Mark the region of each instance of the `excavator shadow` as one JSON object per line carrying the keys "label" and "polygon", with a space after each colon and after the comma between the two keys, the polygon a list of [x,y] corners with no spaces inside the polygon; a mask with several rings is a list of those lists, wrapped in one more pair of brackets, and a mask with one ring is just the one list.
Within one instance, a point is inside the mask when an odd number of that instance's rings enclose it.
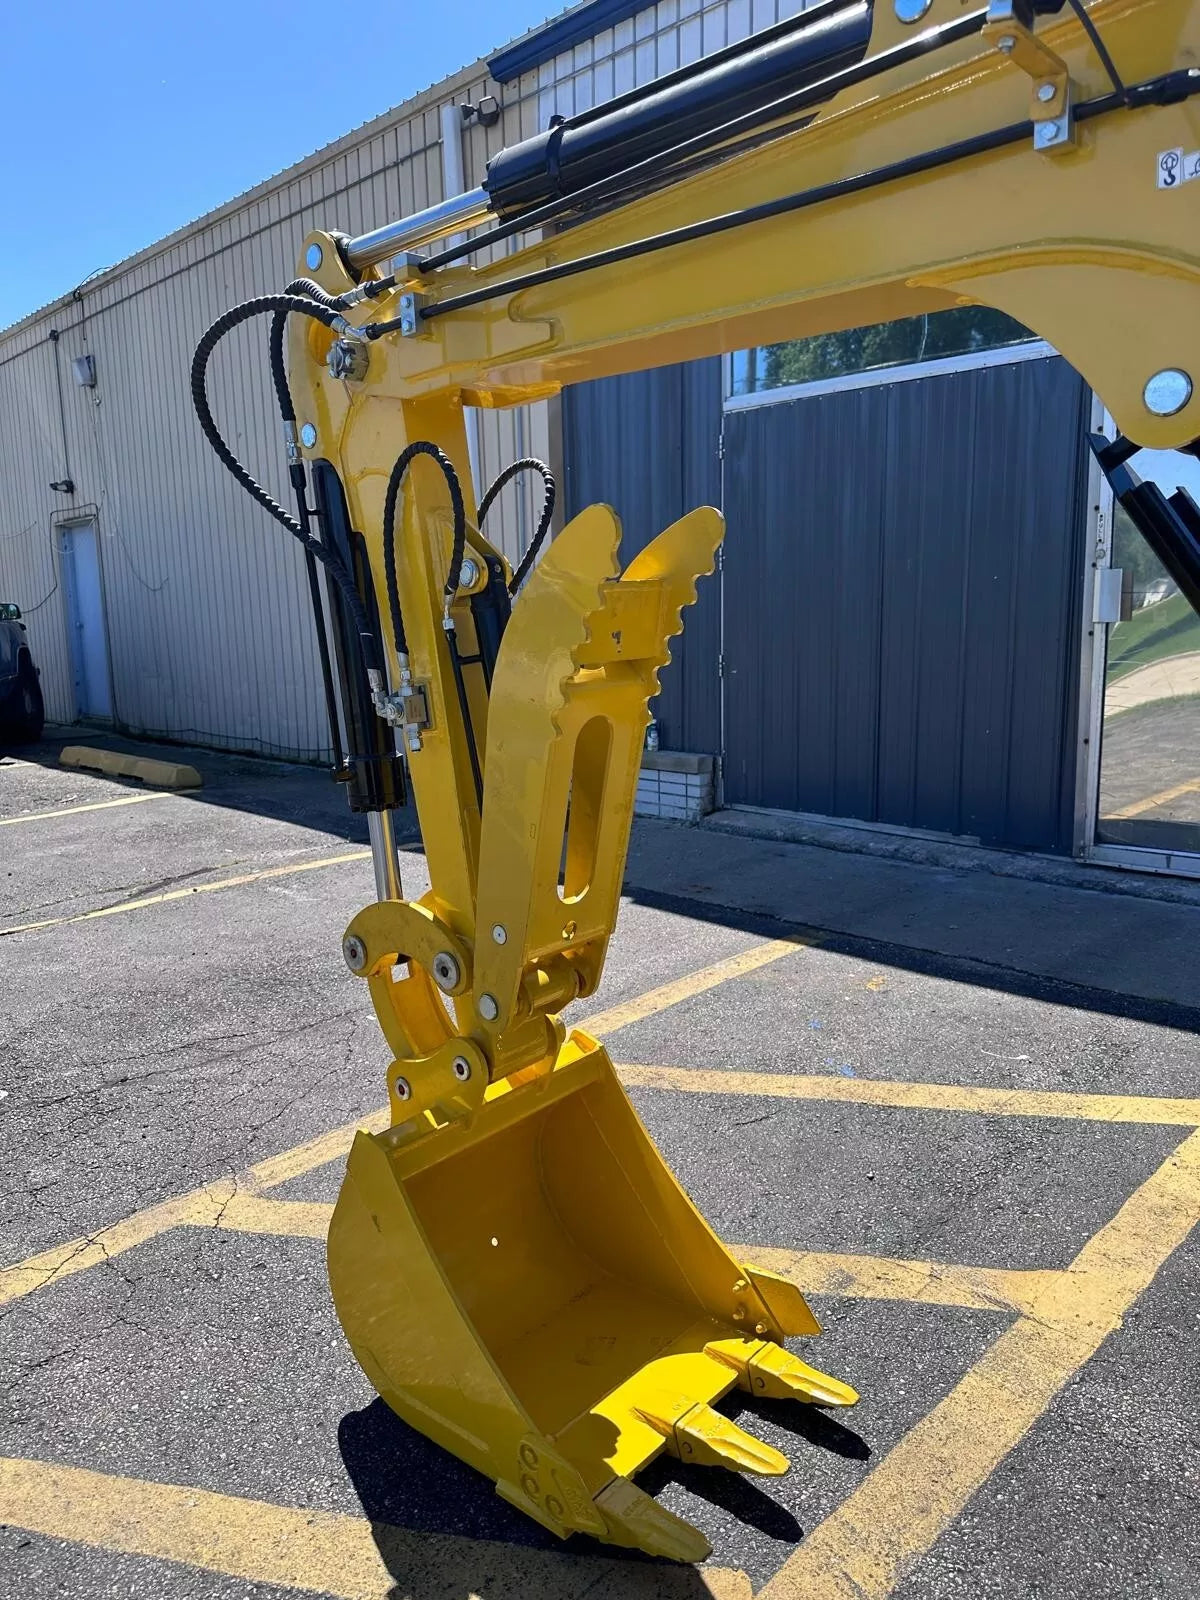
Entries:
{"label": "excavator shadow", "polygon": [[[645,1555],[641,1551],[603,1546],[579,1533],[561,1541],[497,1495],[493,1482],[404,1423],[380,1398],[359,1411],[346,1414],[339,1426],[339,1450],[384,1564],[407,1600],[423,1600],[420,1583],[413,1578],[411,1548],[401,1536],[409,1530],[481,1541],[477,1557],[465,1546],[459,1570],[440,1569],[431,1591],[444,1600],[449,1588],[461,1589],[462,1598],[491,1595],[497,1586],[507,1593],[496,1544],[622,1563],[632,1569],[623,1590],[633,1600],[644,1591],[636,1571],[646,1571],[646,1598],[670,1595],[670,1600],[713,1600],[700,1569]],[[674,1477],[719,1504],[727,1505],[777,1538],[799,1540],[802,1531],[789,1514],[739,1476],[699,1468],[681,1469],[677,1474],[668,1469],[661,1474],[664,1485]],[[700,1482],[706,1478],[728,1480],[721,1491]],[[738,1493],[739,1485],[751,1497],[745,1501]]]}
{"label": "excavator shadow", "polygon": [[[339,1446],[345,1467],[390,1572],[411,1587],[412,1576],[394,1539],[397,1528],[580,1555],[600,1555],[599,1546],[579,1533],[562,1542],[497,1496],[490,1480],[407,1425],[379,1398],[358,1412],[347,1413],[339,1426]],[[793,1514],[748,1476],[685,1464],[663,1454],[639,1475],[644,1489],[655,1497],[673,1483],[777,1541],[798,1544],[805,1532]],[[858,1433],[818,1409],[765,1401],[735,1393],[718,1402],[718,1409],[735,1421],[746,1413],[844,1458],[866,1461],[872,1449]],[[606,1548],[603,1554],[610,1559],[661,1566],[640,1551]],[[472,1593],[476,1575],[463,1571],[464,1595]],[[670,1564],[677,1581],[689,1570]],[[698,1583],[696,1596],[709,1592]]]}

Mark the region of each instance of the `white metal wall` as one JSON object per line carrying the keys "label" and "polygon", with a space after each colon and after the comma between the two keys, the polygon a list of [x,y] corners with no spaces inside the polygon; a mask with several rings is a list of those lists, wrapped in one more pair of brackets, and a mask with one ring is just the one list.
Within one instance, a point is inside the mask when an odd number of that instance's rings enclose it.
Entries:
{"label": "white metal wall", "polygon": [[[489,81],[482,63],[431,89],[0,335],[0,599],[16,600],[26,615],[51,719],[71,722],[76,717],[54,533],[64,520],[97,516],[116,720],[130,731],[302,758],[324,755],[327,743],[302,556],[291,540],[251,503],[210,453],[194,420],[187,385],[192,350],[205,327],[229,305],[280,285],[292,275],[299,241],[315,226],[360,233],[443,198],[440,108],[494,93],[504,109],[496,127],[469,126],[462,141],[465,186],[478,185],[490,154],[545,127],[552,112],[571,113],[650,79],[801,8],[792,0],[665,0],[500,89]],[[211,372],[215,407],[236,451],[284,504],[288,503],[265,361],[265,326],[251,325],[227,340]],[[550,415],[546,404],[479,416],[479,472],[485,483],[518,454],[549,455]],[[487,527],[512,559],[522,555],[541,509],[536,488],[529,482],[506,490]],[[95,356],[96,390],[77,387],[70,362],[86,352]],[[57,330],[64,405],[61,422],[50,330]],[[47,487],[68,474],[77,486],[72,499]]]}

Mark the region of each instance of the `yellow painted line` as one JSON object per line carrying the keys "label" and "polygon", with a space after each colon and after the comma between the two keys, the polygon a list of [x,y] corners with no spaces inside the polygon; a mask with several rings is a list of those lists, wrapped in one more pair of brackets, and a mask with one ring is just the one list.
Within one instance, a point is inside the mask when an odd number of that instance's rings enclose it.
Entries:
{"label": "yellow painted line", "polygon": [[128,795],[106,801],[87,803],[0,819],[0,827],[47,820],[80,813],[144,803],[175,797],[168,793],[153,792]]}
{"label": "yellow painted line", "polygon": [[788,1278],[806,1293],[931,1304],[1005,1313],[1030,1311],[1062,1275],[1060,1270],[1016,1270],[849,1254],[824,1253],[745,1245],[730,1246],[737,1259]]}
{"label": "yellow painted line", "polygon": [[763,1600],[883,1600],[956,1518],[970,1499],[1049,1407],[1057,1394],[1116,1328],[1200,1218],[1200,1132],[1193,1132],[1123,1205],[1115,1217],[1087,1243],[1066,1272],[1056,1274],[1030,1310],[995,1341],[955,1388],[894,1447],[838,1510],[816,1527],[760,1594]]}
{"label": "yellow painted line", "polygon": [[[267,1158],[240,1174],[222,1176],[206,1186],[165,1201],[108,1226],[0,1270],[0,1305],[28,1294],[50,1281],[85,1269],[136,1246],[172,1227],[215,1225],[223,1209],[245,1194],[272,1188],[345,1154],[359,1126],[377,1131],[389,1125],[386,1106],[276,1156]],[[588,1017],[578,1025],[594,1033],[647,1016],[786,955],[798,947],[793,941],[775,941],[729,958],[685,978],[657,988],[623,1005]],[[292,871],[370,857],[368,851],[273,871]]]}
{"label": "yellow painted line", "polygon": [[1200,1099],[1072,1093],[814,1075],[797,1075],[623,1064],[616,1069],[625,1086],[686,1092],[849,1103],[909,1109],[1129,1123],[1200,1126]]}
{"label": "yellow painted line", "polygon": [[377,1131],[387,1126],[388,1114],[384,1109],[333,1130],[277,1156],[264,1159],[237,1175],[228,1175],[202,1187],[147,1208],[93,1233],[67,1242],[0,1271],[0,1305],[13,1301],[47,1284],[108,1260],[171,1228],[184,1225],[213,1225],[238,1193],[278,1184],[337,1157],[348,1148],[357,1129],[364,1126]]}
{"label": "yellow painted line", "polygon": [[1182,796],[1200,790],[1200,778],[1195,778],[1166,789],[1128,806],[1106,814],[1106,820],[1118,820],[1134,818]]}
{"label": "yellow painted line", "polygon": [[638,998],[594,1014],[580,1021],[568,1020],[568,1028],[574,1026],[594,1035],[606,1035],[716,987],[725,982],[751,973],[794,953],[800,948],[810,947],[819,942],[819,935],[797,935],[793,937],[764,943],[652,990]]}
{"label": "yellow painted line", "polygon": [[567,1595],[587,1593],[588,1600],[678,1600],[707,1594],[717,1600],[750,1600],[752,1586],[744,1573],[722,1568],[693,1568],[630,1562],[611,1557],[567,1554],[457,1536],[405,1530],[332,1511],[280,1506],[257,1500],[19,1458],[0,1458],[0,1523],[93,1548],[176,1562],[243,1580],[351,1600],[386,1600],[420,1595],[421,1600],[460,1600],[480,1596],[519,1595],[524,1600],[561,1600]]}
{"label": "yellow painted line", "polygon": [[0,937],[120,914],[198,895],[342,864],[370,859],[370,850],[359,850],[305,862],[287,864],[229,878],[117,903],[113,905],[69,916],[48,919],[0,929]]}
{"label": "yellow painted line", "polygon": [[[783,1275],[807,1293],[849,1298],[865,1298],[924,1303],[1004,1313],[1029,1311],[1061,1272],[1054,1270],[1009,1270],[861,1255],[811,1252],[781,1248],[734,1244],[729,1247],[738,1260]],[[212,1218],[221,1229],[236,1232],[325,1240],[333,1208],[332,1203],[286,1201],[239,1192]]]}
{"label": "yellow painted line", "polygon": [[224,1230],[237,1232],[325,1240],[334,1206],[328,1202],[298,1202],[279,1200],[251,1194],[238,1193],[234,1196],[210,1218],[203,1220]]}

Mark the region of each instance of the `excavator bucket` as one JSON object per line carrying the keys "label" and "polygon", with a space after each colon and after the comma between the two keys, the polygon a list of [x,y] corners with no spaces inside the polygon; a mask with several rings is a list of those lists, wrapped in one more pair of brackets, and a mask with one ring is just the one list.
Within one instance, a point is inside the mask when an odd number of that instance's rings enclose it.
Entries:
{"label": "excavator bucket", "polygon": [[602,1046],[580,1029],[567,1034],[556,1014],[565,1002],[596,987],[617,910],[648,701],[699,574],[710,569],[722,529],[719,514],[704,509],[667,529],[617,578],[618,523],[608,507],[591,507],[560,534],[517,603],[497,657],[489,705],[474,941],[454,931],[435,895],[416,905],[386,900],[362,911],[346,933],[347,960],[370,981],[380,1020],[397,1056],[389,1072],[392,1128],[356,1136],[328,1238],[329,1273],[337,1311],[357,1358],[379,1393],[402,1418],[494,1480],[501,1495],[561,1537],[575,1532],[687,1562],[710,1553],[704,1536],[635,1486],[633,1475],[663,1451],[687,1462],[772,1476],[789,1462],[713,1408],[731,1390],[831,1407],[853,1404],[855,1392],[786,1351],[783,1340],[820,1331],[798,1288],[736,1261],[696,1210],[652,1143]]}
{"label": "excavator bucket", "polygon": [[684,1561],[702,1560],[710,1550],[703,1536],[633,1485],[632,1475],[664,1450],[685,1461],[768,1475],[785,1471],[787,1460],[711,1408],[730,1389],[829,1406],[853,1404],[855,1392],[782,1349],[784,1337],[816,1334],[820,1327],[794,1285],[736,1261],[707,1225],[673,1177],[632,1107],[603,1048],[579,1031],[566,1040],[552,1071],[518,1085],[493,1084],[469,1125],[447,1126],[404,1142],[359,1132],[329,1234],[329,1274],[338,1313],[357,1358],[379,1393],[402,1418],[495,1480],[501,1495],[562,1537],[574,1531]]}

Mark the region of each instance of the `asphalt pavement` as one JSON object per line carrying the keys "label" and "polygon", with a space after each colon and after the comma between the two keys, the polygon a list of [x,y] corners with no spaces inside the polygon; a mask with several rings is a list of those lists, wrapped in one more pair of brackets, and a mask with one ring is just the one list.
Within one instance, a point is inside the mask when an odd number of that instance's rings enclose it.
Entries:
{"label": "asphalt pavement", "polygon": [[[340,958],[344,925],[374,894],[364,830],[322,773],[205,752],[154,751],[202,769],[203,789],[168,795],[56,764],[65,734],[0,762],[0,1119],[5,1219],[0,1277],[0,1596],[213,1598],[309,1595],[467,1600],[467,1596],[767,1596],[772,1600],[1191,1598],[1200,1592],[1200,1490],[1195,1377],[1200,1336],[1200,1134],[1200,906],[1126,879],[1121,889],[862,856],[707,828],[638,823],[603,991],[573,1011],[593,1018],[655,1141],[720,1235],[804,1286],[825,1330],[798,1350],[860,1389],[861,1404],[842,1415],[733,1397],[722,1406],[793,1460],[785,1478],[757,1480],[660,1458],[638,1481],[711,1540],[711,1562],[681,1570],[572,1538],[565,1547],[498,1498],[491,1484],[398,1421],[375,1396],[344,1342],[328,1296],[319,1223],[337,1192],[345,1144],[306,1146],[380,1106],[388,1056],[363,987]],[[228,1175],[255,1169],[265,1206],[258,1218],[227,1208]],[[412,820],[402,819],[405,892],[427,886]]]}

